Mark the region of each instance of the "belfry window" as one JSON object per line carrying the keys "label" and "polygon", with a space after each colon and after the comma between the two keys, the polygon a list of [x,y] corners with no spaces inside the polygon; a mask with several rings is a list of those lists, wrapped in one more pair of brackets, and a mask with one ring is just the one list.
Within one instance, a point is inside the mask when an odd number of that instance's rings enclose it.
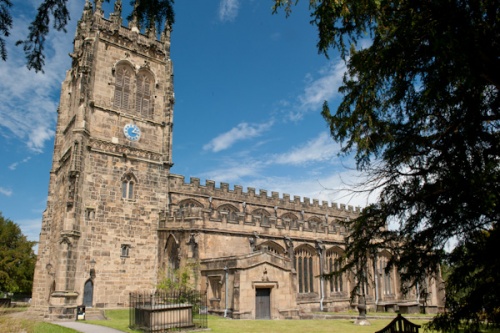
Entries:
{"label": "belfry window", "polygon": [[132,70],[124,66],[121,66],[116,69],[115,76],[116,76],[115,81],[114,106],[117,109],[125,110],[129,110],[129,103],[131,88],[131,84]]}
{"label": "belfry window", "polygon": [[152,81],[153,81],[149,75],[141,73],[137,76],[136,95],[136,110],[137,114],[146,117],[152,117],[152,100],[151,96],[152,86]]}

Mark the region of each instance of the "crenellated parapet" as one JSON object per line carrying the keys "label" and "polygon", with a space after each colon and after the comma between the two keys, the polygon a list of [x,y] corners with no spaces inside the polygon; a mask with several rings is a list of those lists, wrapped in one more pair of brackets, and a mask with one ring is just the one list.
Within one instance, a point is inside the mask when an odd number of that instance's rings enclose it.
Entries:
{"label": "crenellated parapet", "polygon": [[224,200],[232,200],[260,206],[268,206],[273,207],[278,206],[297,211],[306,210],[315,212],[319,210],[324,213],[330,213],[333,215],[340,215],[345,216],[356,215],[361,212],[361,208],[343,204],[333,203],[326,201],[321,201],[307,197],[293,196],[285,193],[280,196],[278,192],[261,189],[257,190],[249,186],[245,192],[242,186],[236,184],[231,190],[228,183],[223,182],[217,187],[215,182],[211,180],[206,180],[204,185],[201,184],[199,178],[191,177],[188,183],[185,182],[185,177],[181,175],[176,175],[172,174],[170,186],[172,191],[176,191],[189,193],[212,197],[212,199],[219,198],[224,198]]}
{"label": "crenellated parapet", "polygon": [[280,197],[278,192],[261,189],[257,192],[254,188],[248,187],[245,192],[241,186],[236,185],[231,189],[228,183],[222,183],[217,187],[214,181],[207,180],[203,186],[198,178],[191,178],[186,184],[184,176],[170,174],[169,179],[169,187],[170,199],[167,209],[160,214],[160,228],[169,228],[175,226],[195,228],[204,227],[215,228],[229,232],[254,232],[281,237],[288,235],[295,237],[303,236],[342,239],[346,233],[346,229],[342,222],[356,217],[360,212],[361,208],[323,201],[284,194]]}

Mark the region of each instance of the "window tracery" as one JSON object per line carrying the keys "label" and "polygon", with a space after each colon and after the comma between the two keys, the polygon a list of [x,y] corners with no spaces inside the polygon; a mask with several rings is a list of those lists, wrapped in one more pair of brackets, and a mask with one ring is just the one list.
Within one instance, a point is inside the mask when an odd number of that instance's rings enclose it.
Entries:
{"label": "window tracery", "polygon": [[307,223],[308,225],[308,229],[312,231],[313,230],[320,231],[322,223],[320,219],[316,217],[313,217],[309,219]]}
{"label": "window tracery", "polygon": [[155,82],[154,75],[146,68],[141,69],[137,74],[132,65],[127,61],[120,61],[114,70],[115,81],[114,86],[113,108],[129,113],[134,111],[135,114],[145,118],[152,118],[154,109],[154,92]]}
{"label": "window tracery", "polygon": [[135,177],[132,172],[127,172],[122,178],[122,198],[128,200],[134,200],[135,196],[136,187],[137,181]]}
{"label": "window tracery", "polygon": [[270,213],[267,211],[263,209],[258,209],[252,212],[252,222],[255,223],[259,223],[262,225],[266,226],[270,225]]}
{"label": "window tracery", "polygon": [[237,216],[238,211],[235,207],[229,204],[225,204],[220,206],[217,210],[218,212],[218,219],[222,219],[223,214],[227,214],[227,221],[234,222],[238,221],[238,214]]}
{"label": "window tracery", "polygon": [[264,247],[268,251],[278,255],[283,256],[285,255],[285,251],[284,248],[275,242],[273,241],[266,241],[256,247],[257,250],[262,250]]}
{"label": "window tracery", "polygon": [[295,268],[297,273],[298,285],[299,293],[309,293],[314,292],[314,261],[316,256],[314,249],[306,246],[300,246],[295,251]]}
{"label": "window tracery", "polygon": [[164,251],[165,259],[164,263],[164,267],[166,278],[172,280],[170,281],[175,281],[176,277],[176,272],[179,268],[179,259],[178,244],[174,237],[170,235],[167,240],[166,245]]}
{"label": "window tracery", "polygon": [[137,75],[136,92],[136,110],[137,114],[147,118],[152,118],[152,96],[153,80],[151,76],[143,71]]}
{"label": "window tracery", "polygon": [[195,200],[191,199],[186,199],[188,200],[184,200],[179,203],[179,209],[177,213],[178,218],[179,217],[198,217],[202,214],[201,213],[203,207],[202,204]]}
{"label": "window tracery", "polygon": [[[339,273],[342,268],[342,251],[338,248],[333,248],[328,250],[326,256],[327,263],[327,267],[330,273]],[[338,275],[334,274],[329,277],[330,291],[332,293],[342,293],[344,290],[344,282],[343,275]]]}
{"label": "window tracery", "polygon": [[116,68],[115,73],[115,82],[114,103],[114,107],[128,112],[130,103],[131,83],[132,74],[133,70],[129,66],[125,65],[121,65]]}
{"label": "window tracery", "polygon": [[289,225],[289,228],[292,229],[298,229],[298,220],[297,216],[292,213],[284,213],[281,218],[283,222],[283,224]]}
{"label": "window tracery", "polygon": [[380,254],[379,259],[379,271],[382,276],[382,287],[383,295],[389,296],[394,294],[394,289],[392,275],[392,270],[391,268],[388,272],[387,269],[388,263],[390,259],[390,255],[389,254],[384,252],[385,253]]}

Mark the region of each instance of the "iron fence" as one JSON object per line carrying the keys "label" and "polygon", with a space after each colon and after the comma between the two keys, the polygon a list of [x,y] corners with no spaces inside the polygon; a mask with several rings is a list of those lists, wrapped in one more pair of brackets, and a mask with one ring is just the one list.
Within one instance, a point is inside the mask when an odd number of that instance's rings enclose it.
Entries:
{"label": "iron fence", "polygon": [[421,326],[415,324],[411,322],[405,318],[400,314],[398,314],[396,318],[391,321],[387,326],[380,330],[375,332],[376,333],[418,333]]}
{"label": "iron fence", "polygon": [[161,292],[151,293],[130,293],[130,328],[137,329],[149,333],[158,333],[171,331],[202,329],[208,327],[207,318],[207,299],[206,294],[195,291],[187,291]]}

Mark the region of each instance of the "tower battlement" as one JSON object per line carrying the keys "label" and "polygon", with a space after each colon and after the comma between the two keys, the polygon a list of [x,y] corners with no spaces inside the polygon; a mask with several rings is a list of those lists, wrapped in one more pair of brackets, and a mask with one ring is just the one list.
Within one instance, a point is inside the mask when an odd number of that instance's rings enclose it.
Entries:
{"label": "tower battlement", "polygon": [[170,27],[166,25],[163,31],[159,34],[154,24],[149,28],[145,29],[141,29],[139,23],[135,17],[129,22],[128,27],[123,26],[122,11],[122,0],[115,0],[114,5],[114,11],[109,14],[109,18],[106,20],[102,6],[102,0],[95,0],[95,7],[87,0],[85,4],[81,19],[78,21],[75,39],[75,49],[78,44],[88,38],[94,36],[98,33],[103,34],[112,41],[133,52],[137,52],[150,57],[156,57],[163,59],[170,57]]}

